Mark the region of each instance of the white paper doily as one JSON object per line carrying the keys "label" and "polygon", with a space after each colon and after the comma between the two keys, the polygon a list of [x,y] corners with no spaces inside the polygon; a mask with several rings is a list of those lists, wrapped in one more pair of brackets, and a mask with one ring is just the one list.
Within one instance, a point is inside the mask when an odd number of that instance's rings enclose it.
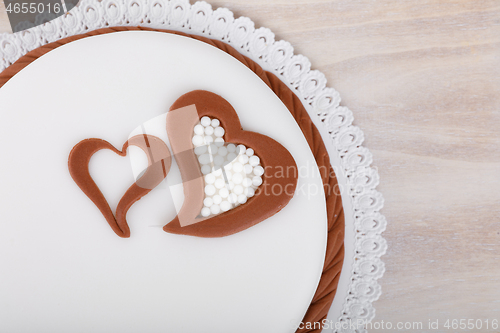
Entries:
{"label": "white paper doily", "polygon": [[[386,229],[386,220],[379,212],[383,205],[383,196],[375,190],[379,182],[378,172],[370,166],[373,155],[361,145],[364,139],[363,132],[353,124],[353,114],[347,107],[341,106],[338,92],[327,86],[324,74],[316,70],[311,70],[311,64],[307,58],[293,53],[293,48],[286,40],[275,41],[274,34],[267,28],[255,28],[252,21],[245,17],[234,18],[233,12],[225,8],[212,9],[210,4],[202,1],[191,4],[186,0],[82,0],[79,5],[67,14],[45,24],[14,34],[0,34],[0,73],[25,54],[41,46],[63,38],[84,33],[101,28],[117,26],[140,26],[158,29],[170,29],[220,40],[229,44],[267,70],[278,76],[301,100],[321,134],[326,145],[341,188],[346,221],[345,240],[345,258],[335,301],[329,313],[329,319],[346,323],[373,319],[376,313],[371,303],[379,298],[381,289],[377,281],[384,273],[384,265],[380,258],[386,251],[387,245],[381,234]],[[354,331],[349,328],[336,331],[340,332],[367,332],[360,327]],[[338,302],[339,297],[345,301]]]}

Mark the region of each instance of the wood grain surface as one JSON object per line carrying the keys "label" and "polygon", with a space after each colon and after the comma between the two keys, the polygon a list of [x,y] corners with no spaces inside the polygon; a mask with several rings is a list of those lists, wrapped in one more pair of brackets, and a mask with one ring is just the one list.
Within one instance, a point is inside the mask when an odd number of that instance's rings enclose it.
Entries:
{"label": "wood grain surface", "polygon": [[[375,304],[377,322],[405,323],[422,322],[423,328],[394,330],[378,329],[370,332],[500,332],[500,329],[486,329],[484,320],[500,320],[500,1],[464,0],[378,0],[348,0],[326,1],[319,0],[209,1],[215,7],[226,6],[238,16],[248,16],[259,26],[266,26],[276,33],[276,38],[289,41],[297,52],[309,57],[314,67],[327,75],[328,85],[338,90],[343,98],[342,103],[354,112],[356,125],[364,131],[366,139],[364,145],[372,151],[381,179],[379,189],[385,197],[384,213],[388,220],[388,227],[384,235],[388,242],[388,252],[383,258],[387,270],[381,281],[383,294]],[[443,324],[449,319],[483,319],[483,327],[470,330],[446,329]],[[0,9],[0,31],[10,31],[4,9]],[[427,327],[429,321],[439,320],[439,329],[430,331]]]}

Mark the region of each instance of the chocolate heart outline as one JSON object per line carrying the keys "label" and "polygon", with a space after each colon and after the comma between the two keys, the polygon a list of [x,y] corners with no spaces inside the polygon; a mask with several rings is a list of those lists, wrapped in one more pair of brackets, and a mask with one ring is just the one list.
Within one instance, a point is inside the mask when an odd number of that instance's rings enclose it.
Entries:
{"label": "chocolate heart outline", "polygon": [[[261,222],[275,214],[287,205],[295,192],[298,179],[298,171],[296,163],[289,151],[272,138],[259,133],[243,130],[237,114],[231,104],[222,97],[214,93],[203,90],[194,90],[183,95],[174,102],[167,114],[167,132],[172,150],[180,170],[183,181],[185,199],[183,205],[175,218],[163,227],[163,230],[170,233],[210,238],[228,236],[244,230]],[[225,130],[225,142],[240,144],[250,147],[258,154],[265,171],[260,189],[256,194],[245,203],[228,211],[212,217],[202,218],[198,216],[203,206],[204,189],[204,179],[191,142],[195,119],[186,122],[181,113],[195,107],[199,120],[204,116],[218,119]],[[280,195],[265,196],[265,189],[268,185],[273,189],[276,184],[283,190]],[[272,169],[277,166],[283,166],[287,171],[283,178],[272,177]],[[187,225],[181,226],[180,219],[187,219]],[[288,172],[290,168],[294,171],[291,176]],[[182,160],[176,157],[183,155]],[[193,224],[192,219],[198,219]],[[197,172],[197,177],[192,175]]]}
{"label": "chocolate heart outline", "polygon": [[[69,155],[68,164],[70,175],[78,186],[97,207],[105,218],[109,225],[116,234],[122,238],[126,238],[130,237],[130,230],[126,218],[126,214],[133,204],[149,193],[149,192],[165,179],[170,169],[172,161],[172,155],[167,145],[160,138],[150,135],[144,134],[135,136],[127,140],[120,151],[108,142],[104,140],[95,138],[87,139],[81,141],[73,147]],[[120,156],[125,157],[129,146],[136,146],[143,150],[146,154],[148,159],[148,166],[143,175],[127,189],[121,198],[116,209],[116,217],[112,211],[107,200],[91,176],[89,169],[89,163],[93,155],[97,152],[104,149],[110,150]]]}

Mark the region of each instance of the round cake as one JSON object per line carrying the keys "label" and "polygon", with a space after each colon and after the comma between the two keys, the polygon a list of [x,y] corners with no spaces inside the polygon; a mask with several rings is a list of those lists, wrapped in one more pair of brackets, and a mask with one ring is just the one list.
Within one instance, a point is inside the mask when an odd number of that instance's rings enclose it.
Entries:
{"label": "round cake", "polygon": [[6,331],[48,330],[52,331],[133,332],[318,332],[334,299],[343,261],[344,217],[336,177],[323,141],[300,100],[283,82],[225,43],[179,32],[118,26],[66,38],[34,50],[0,73],[1,136],[5,142],[1,194],[4,217],[0,225],[0,263],[4,269],[0,286],[0,321]]}

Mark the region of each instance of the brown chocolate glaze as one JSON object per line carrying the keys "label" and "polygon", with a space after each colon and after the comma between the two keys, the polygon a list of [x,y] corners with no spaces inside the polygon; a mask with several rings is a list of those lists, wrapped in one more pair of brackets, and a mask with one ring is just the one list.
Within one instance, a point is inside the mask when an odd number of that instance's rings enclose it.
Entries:
{"label": "brown chocolate glaze", "polygon": [[[185,94],[175,101],[167,115],[167,131],[173,152],[180,169],[183,182],[185,197],[184,204],[176,218],[163,228],[166,232],[203,237],[220,237],[230,235],[246,229],[270,217],[286,206],[295,192],[298,175],[296,163],[290,153],[281,144],[269,137],[259,133],[243,130],[237,114],[229,102],[220,96],[211,92],[202,90],[196,90]],[[199,217],[200,210],[203,206],[204,192],[204,182],[191,140],[194,127],[203,116],[218,119],[225,130],[224,138],[226,142],[244,145],[253,149],[259,155],[261,163],[264,168],[263,183],[260,188],[275,189],[274,193],[270,191],[260,190],[244,204],[228,211],[212,217]],[[288,170],[279,177],[275,177],[278,170]],[[192,172],[187,171],[193,165],[197,167]]]}
{"label": "brown chocolate glaze", "polygon": [[[106,141],[99,139],[87,139],[82,141],[75,145],[70,154],[68,163],[69,171],[74,181],[99,209],[114,232],[121,237],[130,237],[130,230],[126,220],[126,215],[131,206],[137,201],[147,194],[160,183],[167,175],[171,165],[171,156],[170,151],[164,142],[160,139],[154,136],[148,135],[137,135],[128,140],[123,146],[121,152]],[[146,153],[148,160],[148,167],[143,175],[133,184],[129,188],[118,203],[116,210],[116,218],[113,213],[106,199],[92,178],[89,171],[89,163],[92,156],[98,151],[104,149],[108,149],[121,156],[126,156],[128,146],[136,146],[142,149]]]}
{"label": "brown chocolate glaze", "polygon": [[[0,88],[11,78],[21,70],[40,57],[58,47],[86,37],[126,31],[154,31],[185,36],[201,41],[219,49],[229,54],[253,71],[257,75],[269,86],[285,105],[297,122],[307,140],[322,174],[322,180],[325,187],[325,192],[327,209],[328,231],[327,248],[323,272],[316,292],[304,318],[302,322],[320,322],[326,317],[336,292],[344,257],[344,215],[341,198],[338,190],[338,183],[332,168],[326,148],[318,131],[312,122],[300,99],[277,77],[272,73],[263,70],[259,65],[249,58],[241,54],[232,47],[223,42],[196,35],[189,35],[181,32],[138,27],[112,27],[95,30],[81,35],[68,37],[40,47],[26,54],[0,74]],[[321,329],[303,330],[297,330],[297,333],[315,332],[320,333]]]}

